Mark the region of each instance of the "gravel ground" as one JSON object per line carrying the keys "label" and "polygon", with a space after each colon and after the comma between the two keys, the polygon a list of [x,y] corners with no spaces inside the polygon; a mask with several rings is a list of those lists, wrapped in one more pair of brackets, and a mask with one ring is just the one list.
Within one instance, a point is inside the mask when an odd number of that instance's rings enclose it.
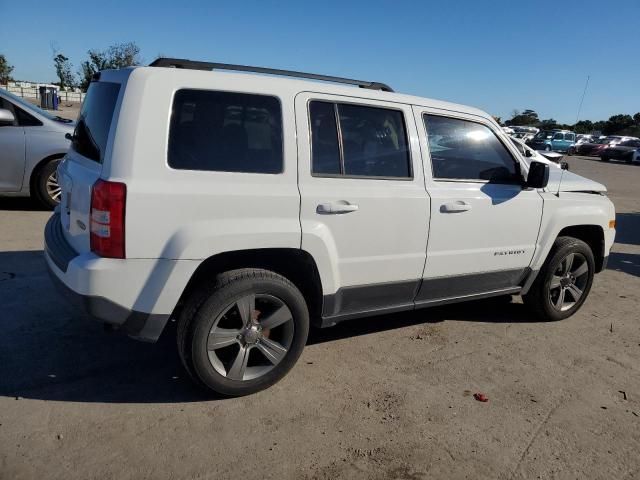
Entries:
{"label": "gravel ground", "polygon": [[[52,288],[42,257],[42,230],[49,213],[37,210],[29,201],[0,199],[0,479],[164,479],[285,478],[308,479],[372,478],[389,479],[464,478],[604,478],[628,479],[640,477],[640,260],[640,165],[603,164],[592,158],[569,157],[571,170],[607,184],[618,211],[618,235],[607,271],[597,276],[589,299],[578,314],[562,322],[542,323],[531,317],[520,302],[484,301],[348,322],[331,329],[314,332],[296,368],[272,389],[248,397],[228,400],[209,399],[193,387],[180,366],[171,330],[156,344],[139,343],[118,334],[105,334],[101,326],[69,307]],[[473,393],[483,392],[490,400],[484,404],[473,399]]]}

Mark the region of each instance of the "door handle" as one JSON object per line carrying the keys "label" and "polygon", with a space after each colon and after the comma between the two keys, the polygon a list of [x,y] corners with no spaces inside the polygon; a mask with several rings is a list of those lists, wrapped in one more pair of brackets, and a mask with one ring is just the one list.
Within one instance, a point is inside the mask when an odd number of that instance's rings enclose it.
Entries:
{"label": "door handle", "polygon": [[471,210],[472,206],[464,201],[454,201],[456,202],[451,202],[443,204],[440,209],[441,213],[456,213],[463,212]]}
{"label": "door handle", "polygon": [[342,214],[347,213],[354,212],[358,210],[358,205],[352,204],[346,201],[342,200],[341,201],[331,202],[324,203],[317,205],[316,212],[319,214]]}

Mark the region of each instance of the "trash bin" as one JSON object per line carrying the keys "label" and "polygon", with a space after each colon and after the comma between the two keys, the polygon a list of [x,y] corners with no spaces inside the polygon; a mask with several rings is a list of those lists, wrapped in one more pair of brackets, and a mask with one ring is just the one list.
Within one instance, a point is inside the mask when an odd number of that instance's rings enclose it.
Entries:
{"label": "trash bin", "polygon": [[54,110],[58,110],[59,102],[59,98],[56,89],[52,89],[52,109]]}
{"label": "trash bin", "polygon": [[47,87],[43,86],[39,86],[40,103],[40,107],[44,109],[48,108],[47,107],[46,99],[47,95]]}

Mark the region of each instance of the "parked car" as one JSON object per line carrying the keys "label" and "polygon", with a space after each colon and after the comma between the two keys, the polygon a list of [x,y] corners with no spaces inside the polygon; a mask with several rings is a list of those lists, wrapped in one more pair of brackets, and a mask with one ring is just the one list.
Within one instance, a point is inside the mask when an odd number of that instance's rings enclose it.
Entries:
{"label": "parked car", "polygon": [[553,152],[539,152],[532,149],[521,140],[512,136],[511,140],[518,150],[522,155],[527,163],[531,163],[532,161],[536,161],[547,164],[555,168],[561,168],[561,160],[563,155]]}
{"label": "parked car", "polygon": [[619,136],[615,135],[613,136],[609,136],[605,137],[607,141],[610,146],[614,146],[620,144],[620,143],[632,140],[640,140],[636,137],[626,136]]}
{"label": "parked car", "polygon": [[592,142],[596,139],[593,135],[587,134],[579,134],[577,135],[576,136],[576,145],[579,145],[585,143]]}
{"label": "parked car", "polygon": [[80,301],[92,316],[147,342],[157,340],[171,317],[177,321],[177,347],[184,366],[197,383],[225,395],[244,395],[264,389],[281,379],[294,366],[306,342],[310,324],[325,328],[345,320],[493,296],[520,294],[541,320],[559,320],[576,313],[588,296],[595,273],[604,269],[615,234],[615,211],[603,185],[535,160],[528,164],[491,116],[475,108],[396,93],[386,84],[243,66],[244,73],[218,72],[239,66],[160,58],[149,66],[105,71],[93,77],[74,134],[72,147],[59,168],[63,202],[45,226],[45,260],[56,284]]}
{"label": "parked car", "polygon": [[612,159],[625,161],[631,164],[637,151],[640,147],[640,140],[627,140],[615,145],[609,145],[608,147],[601,151],[600,156],[601,160],[606,162]]}
{"label": "parked car", "polygon": [[564,130],[554,130],[550,131],[542,131],[535,135],[535,137],[527,144],[532,148],[536,150],[567,152],[575,143],[575,134],[576,133]]}
{"label": "parked car", "polygon": [[596,139],[590,142],[588,142],[577,144],[569,149],[567,153],[570,155],[599,156],[600,152],[605,148],[609,146],[609,141],[605,138],[600,139]]}
{"label": "parked car", "polygon": [[56,170],[59,162],[69,148],[70,142],[64,135],[73,133],[74,125],[72,121],[53,115],[0,88],[0,149],[1,153],[0,180],[0,196],[32,196],[49,209],[59,204],[61,190],[58,184]]}

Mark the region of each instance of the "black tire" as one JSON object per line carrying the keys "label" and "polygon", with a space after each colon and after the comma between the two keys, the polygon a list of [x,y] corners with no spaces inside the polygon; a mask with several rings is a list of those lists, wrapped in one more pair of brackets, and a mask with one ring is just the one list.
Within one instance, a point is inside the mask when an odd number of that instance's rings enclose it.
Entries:
{"label": "black tire", "polygon": [[39,168],[34,179],[32,187],[35,199],[44,207],[48,209],[54,209],[59,203],[60,197],[55,198],[51,195],[51,191],[48,187],[48,182],[56,176],[56,171],[61,159],[54,159],[49,161]]}
{"label": "black tire", "polygon": [[[254,393],[269,387],[284,377],[297,361],[306,343],[309,330],[309,313],[305,299],[296,286],[283,276],[270,271],[259,269],[242,269],[226,272],[219,275],[213,285],[205,286],[188,300],[178,320],[177,338],[178,350],[183,364],[190,375],[197,384],[225,396],[240,396]],[[210,359],[207,347],[209,336],[216,320],[238,300],[249,294],[274,297],[288,307],[293,319],[293,331],[290,345],[282,359],[268,371],[254,379],[244,380],[234,380],[218,372]]]}
{"label": "black tire", "polygon": [[570,147],[567,152],[568,155],[570,156],[575,154],[576,152],[576,151],[575,147]]}
{"label": "black tire", "polygon": [[[584,241],[571,237],[559,237],[555,242],[549,255],[528,293],[523,296],[524,303],[536,313],[539,318],[548,321],[556,321],[569,317],[579,310],[589,294],[592,284],[595,271],[595,263],[593,253],[590,248]],[[580,255],[585,260],[588,269],[586,273],[587,277],[582,289],[582,295],[571,307],[565,310],[560,310],[553,305],[550,293],[551,282],[565,258],[571,253]]]}
{"label": "black tire", "polygon": [[600,157],[601,161],[605,162],[609,162],[609,158],[605,156],[602,156]]}

